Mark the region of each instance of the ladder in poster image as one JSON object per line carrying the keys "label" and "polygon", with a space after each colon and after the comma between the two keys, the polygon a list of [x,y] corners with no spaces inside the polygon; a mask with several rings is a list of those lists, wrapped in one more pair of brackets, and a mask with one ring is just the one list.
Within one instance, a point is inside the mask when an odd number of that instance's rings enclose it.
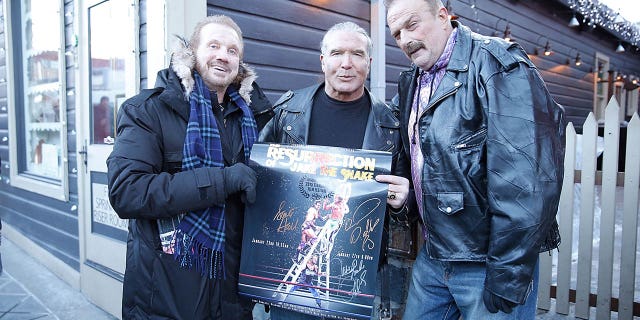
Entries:
{"label": "ladder in poster image", "polygon": [[319,233],[315,242],[303,252],[303,258],[296,263],[294,262],[275,291],[272,296],[275,297],[279,294],[283,295],[281,301],[285,300],[288,294],[297,283],[300,275],[305,268],[308,261],[312,258],[314,254],[318,254],[318,268],[319,272],[318,281],[319,286],[324,286],[327,290],[323,290],[327,299],[329,298],[330,255],[333,247],[333,240],[336,234],[339,229],[332,230],[330,226],[325,225]]}

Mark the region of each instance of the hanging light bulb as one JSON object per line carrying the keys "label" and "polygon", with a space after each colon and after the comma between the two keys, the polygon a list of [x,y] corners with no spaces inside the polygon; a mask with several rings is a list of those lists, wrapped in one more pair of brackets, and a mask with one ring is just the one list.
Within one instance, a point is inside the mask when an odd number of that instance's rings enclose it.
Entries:
{"label": "hanging light bulb", "polygon": [[575,64],[576,66],[580,66],[582,63],[581,57],[579,52],[578,52],[575,58]]}
{"label": "hanging light bulb", "polygon": [[620,41],[615,51],[617,53],[621,53],[625,52],[625,49],[621,42]]}
{"label": "hanging light bulb", "polygon": [[547,41],[544,47],[544,54],[545,56],[549,56],[553,53],[551,49],[551,45],[550,45],[549,41]]}
{"label": "hanging light bulb", "polygon": [[568,26],[572,28],[580,26],[580,24],[575,15],[575,13],[573,13],[572,17],[569,23],[568,22]]}
{"label": "hanging light bulb", "polygon": [[511,42],[512,38],[511,37],[511,33],[510,28],[508,22],[507,25],[504,31],[503,37],[505,41]]}

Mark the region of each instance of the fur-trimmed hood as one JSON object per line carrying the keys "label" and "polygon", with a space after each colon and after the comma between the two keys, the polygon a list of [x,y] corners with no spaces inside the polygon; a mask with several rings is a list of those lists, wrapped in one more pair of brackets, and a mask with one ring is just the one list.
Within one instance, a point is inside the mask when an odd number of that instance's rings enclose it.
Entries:
{"label": "fur-trimmed hood", "polygon": [[[171,67],[172,69],[180,79],[184,91],[185,97],[189,96],[193,89],[194,84],[194,80],[192,72],[194,70],[196,61],[195,59],[195,55],[192,50],[188,45],[187,41],[183,39],[179,39],[174,47],[171,57]],[[241,61],[239,65],[239,69],[238,74],[231,85],[238,87],[238,92],[248,105],[251,104],[251,99],[252,83],[257,79],[257,75],[254,70],[247,64]]]}

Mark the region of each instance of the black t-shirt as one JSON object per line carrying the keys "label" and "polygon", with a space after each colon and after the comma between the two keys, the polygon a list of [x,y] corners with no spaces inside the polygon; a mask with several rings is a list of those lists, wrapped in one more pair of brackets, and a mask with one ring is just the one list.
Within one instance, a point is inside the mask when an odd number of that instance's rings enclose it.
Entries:
{"label": "black t-shirt", "polygon": [[367,122],[370,110],[370,102],[368,96],[365,94],[357,100],[346,102],[336,100],[328,96],[324,90],[319,90],[315,96],[311,116],[308,139],[308,144],[352,148],[361,148],[366,130]]}

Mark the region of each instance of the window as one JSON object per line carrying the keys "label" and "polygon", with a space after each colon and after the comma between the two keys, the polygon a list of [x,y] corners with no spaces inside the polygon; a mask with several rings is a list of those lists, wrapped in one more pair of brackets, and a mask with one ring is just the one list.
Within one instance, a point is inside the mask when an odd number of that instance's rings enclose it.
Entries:
{"label": "window", "polygon": [[63,51],[63,4],[61,0],[21,0],[17,1],[6,1],[5,11],[11,28],[7,29],[8,45],[7,65],[9,78],[8,85],[8,93],[10,112],[10,133],[11,175],[10,181],[12,185],[61,199],[67,199],[66,131],[65,118],[66,102],[65,61]]}
{"label": "window", "polygon": [[625,123],[629,121],[633,115],[638,109],[638,99],[639,89],[629,76],[618,73],[614,80],[614,95],[620,107],[619,114],[619,119],[621,123]]}
{"label": "window", "polygon": [[[136,66],[135,55],[132,56],[132,52],[136,52],[134,45],[136,38],[134,14],[133,9],[135,5],[128,1],[103,1],[89,8],[89,34],[90,82],[91,119],[92,144],[113,144],[115,136],[115,121],[118,108],[125,99],[134,95],[138,87],[135,83],[139,77],[136,72]],[[120,42],[114,46],[112,34],[119,34]]]}
{"label": "window", "polygon": [[639,109],[638,109],[640,101],[640,89],[636,87],[635,88],[635,84],[633,84],[632,90],[628,90],[627,93],[628,98],[626,99],[627,103],[626,110],[626,120],[629,122],[634,113],[638,112]]}
{"label": "window", "polygon": [[595,63],[596,69],[594,80],[594,104],[593,108],[595,117],[598,122],[604,122],[605,108],[608,103],[608,97],[609,61],[608,57],[599,53],[596,53]]}
{"label": "window", "polygon": [[619,106],[619,112],[618,121],[621,122],[624,120],[626,101],[627,96],[626,91],[624,88],[624,83],[621,81],[616,80],[618,79],[614,79],[614,92],[613,96],[615,97],[617,102]]}

